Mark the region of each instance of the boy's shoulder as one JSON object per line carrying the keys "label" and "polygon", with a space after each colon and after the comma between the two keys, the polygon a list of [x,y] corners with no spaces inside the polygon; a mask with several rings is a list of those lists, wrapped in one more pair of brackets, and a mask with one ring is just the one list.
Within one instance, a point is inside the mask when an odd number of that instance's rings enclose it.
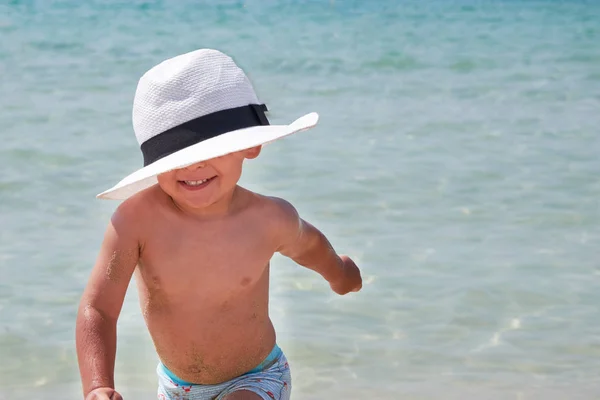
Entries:
{"label": "boy's shoulder", "polygon": [[252,203],[255,208],[260,210],[266,214],[270,218],[276,219],[283,218],[298,218],[298,214],[296,208],[288,201],[282,198],[273,196],[263,195],[255,192],[247,191],[254,199]]}
{"label": "boy's shoulder", "polygon": [[256,208],[258,212],[260,224],[264,226],[273,236],[279,242],[281,238],[290,237],[295,237],[302,224],[302,221],[296,208],[288,201],[282,198],[273,196],[269,196],[253,193],[253,195],[256,199]]}
{"label": "boy's shoulder", "polygon": [[269,196],[267,200],[271,203],[273,215],[283,218],[287,219],[291,218],[295,219],[299,217],[296,208],[288,201],[284,199],[279,197]]}
{"label": "boy's shoulder", "polygon": [[128,224],[141,224],[157,212],[160,207],[162,202],[164,202],[161,198],[159,190],[157,190],[157,186],[153,186],[137,193],[124,201],[118,206],[113,214],[113,222],[116,220]]}

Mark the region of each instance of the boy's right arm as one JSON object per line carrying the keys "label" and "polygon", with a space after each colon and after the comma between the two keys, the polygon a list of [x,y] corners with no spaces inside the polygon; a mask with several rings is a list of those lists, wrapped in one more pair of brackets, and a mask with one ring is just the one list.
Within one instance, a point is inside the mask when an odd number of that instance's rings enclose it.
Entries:
{"label": "boy's right arm", "polygon": [[136,230],[136,225],[132,223],[134,210],[122,204],[114,214],[107,228],[101,248],[80,302],[76,325],[76,345],[84,397],[90,399],[121,399],[120,395],[114,391],[114,369],[117,338],[116,333],[117,321],[131,277],[139,260],[140,252],[139,239]]}

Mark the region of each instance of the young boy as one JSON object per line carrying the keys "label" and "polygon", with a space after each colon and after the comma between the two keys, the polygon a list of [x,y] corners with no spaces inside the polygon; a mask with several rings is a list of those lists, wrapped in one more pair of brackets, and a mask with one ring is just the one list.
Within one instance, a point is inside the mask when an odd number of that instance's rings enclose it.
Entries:
{"label": "young boy", "polygon": [[274,253],[278,252],[322,275],[337,294],[359,291],[362,285],[359,269],[350,258],[338,255],[320,231],[300,218],[292,205],[281,199],[259,195],[237,185],[244,160],[257,158],[263,144],[316,125],[317,114],[309,114],[286,126],[270,125],[247,77],[231,58],[215,50],[199,50],[167,60],[148,71],[139,81],[133,108],[134,129],[143,154],[145,166],[97,197],[124,200],[111,218],[97,260],[82,298],[77,319],[76,340],[84,397],[88,399],[123,399],[114,386],[117,321],[131,276],[135,271],[142,312],[160,360],[157,370],[159,399],[261,400],[289,399],[291,387],[290,371],[285,357],[277,345],[275,331],[268,314],[269,262]]}

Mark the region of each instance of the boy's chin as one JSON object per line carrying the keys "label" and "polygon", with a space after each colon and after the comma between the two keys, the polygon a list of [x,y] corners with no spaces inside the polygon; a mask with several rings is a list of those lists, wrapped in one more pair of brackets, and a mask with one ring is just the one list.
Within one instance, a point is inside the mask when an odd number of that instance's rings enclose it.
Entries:
{"label": "boy's chin", "polygon": [[208,208],[216,202],[215,200],[207,196],[203,196],[186,194],[187,195],[175,197],[174,199],[176,202],[189,208],[196,209],[201,209]]}

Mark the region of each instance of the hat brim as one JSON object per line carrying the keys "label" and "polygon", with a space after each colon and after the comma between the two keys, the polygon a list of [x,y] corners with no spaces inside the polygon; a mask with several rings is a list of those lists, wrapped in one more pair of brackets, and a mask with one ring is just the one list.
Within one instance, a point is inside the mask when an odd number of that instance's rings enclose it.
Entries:
{"label": "hat brim", "polygon": [[288,125],[268,125],[246,128],[225,133],[198,143],[178,151],[134,172],[123,179],[113,187],[95,196],[102,199],[124,200],[138,192],[152,186],[157,183],[157,175],[176,169],[182,168],[203,161],[235,152],[266,144],[278,139],[314,127],[318,122],[318,113],[310,113],[300,118]]}

